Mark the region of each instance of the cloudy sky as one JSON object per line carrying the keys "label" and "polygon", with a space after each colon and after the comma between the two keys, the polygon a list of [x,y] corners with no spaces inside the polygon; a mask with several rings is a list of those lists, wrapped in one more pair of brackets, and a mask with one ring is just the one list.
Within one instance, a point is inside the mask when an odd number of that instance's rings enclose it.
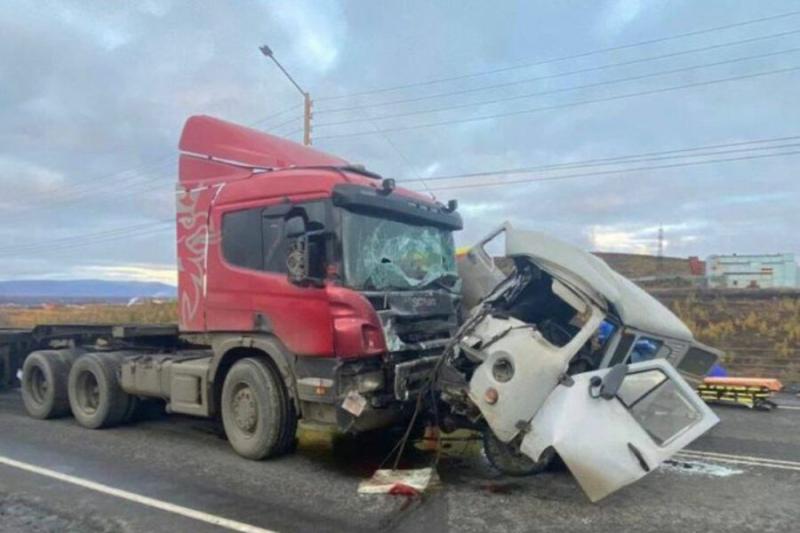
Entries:
{"label": "cloudy sky", "polygon": [[[173,206],[177,140],[184,121],[191,114],[208,114],[300,139],[300,96],[256,48],[266,42],[315,100],[315,145],[374,170],[444,200],[458,198],[467,225],[457,240],[464,245],[507,218],[520,227],[541,229],[592,250],[654,253],[658,228],[663,225],[668,255],[800,251],[800,185],[797,174],[800,146],[800,45],[800,7],[793,1],[596,0],[553,2],[417,1],[143,2],[6,2],[0,8],[0,279],[79,277],[174,280]],[[452,174],[488,173],[524,167],[524,172],[441,179]]]}

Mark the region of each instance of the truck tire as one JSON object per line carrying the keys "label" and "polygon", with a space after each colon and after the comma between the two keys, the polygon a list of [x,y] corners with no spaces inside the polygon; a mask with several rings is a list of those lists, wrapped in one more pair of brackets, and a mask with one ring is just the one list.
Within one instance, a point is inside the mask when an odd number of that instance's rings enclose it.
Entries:
{"label": "truck tire", "polygon": [[69,374],[68,389],[69,402],[74,416],[80,425],[92,429],[97,429],[116,425],[123,421],[131,403],[130,395],[124,392],[120,386],[119,381],[120,361],[116,358],[94,353],[88,353],[78,358],[72,366]]}
{"label": "truck tire", "polygon": [[24,361],[21,387],[23,400],[26,410],[30,416],[40,419],[47,419],[60,417],[68,415],[70,411],[67,388],[69,371],[69,362],[60,356],[59,352],[54,350],[44,350],[30,353]]}
{"label": "truck tire", "polygon": [[554,448],[548,448],[543,451],[538,461],[533,460],[518,450],[515,446],[501,441],[494,435],[490,429],[486,429],[483,434],[484,454],[491,466],[498,471],[509,476],[519,477],[537,474],[546,471],[556,456]]}
{"label": "truck tire", "polygon": [[138,413],[140,402],[139,396],[132,395],[128,395],[128,404],[127,406],[121,422],[126,423],[130,422],[136,419]]}
{"label": "truck tire", "polygon": [[226,435],[231,445],[238,454],[249,459],[258,460],[283,454],[290,450],[294,443],[297,424],[297,418],[294,406],[279,373],[269,361],[261,358],[245,358],[236,362],[226,375],[222,390],[221,403],[222,420]]}

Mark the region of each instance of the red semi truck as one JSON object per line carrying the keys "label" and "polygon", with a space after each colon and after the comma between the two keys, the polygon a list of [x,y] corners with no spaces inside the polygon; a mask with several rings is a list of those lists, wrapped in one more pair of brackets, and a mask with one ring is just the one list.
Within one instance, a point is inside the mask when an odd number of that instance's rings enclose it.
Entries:
{"label": "red semi truck", "polygon": [[457,327],[460,298],[452,233],[463,226],[454,201],[445,206],[341,159],[274,136],[206,116],[189,118],[181,136],[177,195],[178,325],[39,326],[30,332],[7,332],[6,372],[22,360],[21,388],[26,409],[32,416],[44,419],[71,414],[87,429],[120,424],[131,416],[140,398],[162,398],[170,412],[221,419],[232,447],[244,457],[259,459],[287,452],[294,442],[298,419],[346,431],[362,431],[395,424],[413,408],[415,396]]}

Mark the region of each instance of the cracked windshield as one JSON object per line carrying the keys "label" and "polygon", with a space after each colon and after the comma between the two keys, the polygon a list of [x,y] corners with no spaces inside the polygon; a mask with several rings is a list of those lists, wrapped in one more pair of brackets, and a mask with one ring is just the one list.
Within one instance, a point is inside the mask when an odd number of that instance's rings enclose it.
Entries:
{"label": "cracked windshield", "polygon": [[353,212],[345,211],[343,216],[345,277],[349,286],[361,289],[376,290],[442,287],[451,290],[457,289],[458,280],[454,256],[454,247],[452,235],[449,231],[431,226],[415,225]]}

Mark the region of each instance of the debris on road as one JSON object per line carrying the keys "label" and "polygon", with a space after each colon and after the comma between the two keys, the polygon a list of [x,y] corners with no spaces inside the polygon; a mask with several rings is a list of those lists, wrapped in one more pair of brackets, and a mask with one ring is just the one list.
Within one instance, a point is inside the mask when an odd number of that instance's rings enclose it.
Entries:
{"label": "debris on road", "polygon": [[416,495],[423,492],[429,487],[438,483],[439,479],[434,469],[429,467],[418,469],[378,469],[371,478],[360,483],[357,493],[366,494]]}
{"label": "debris on road", "polygon": [[727,477],[744,473],[744,470],[735,469],[715,464],[707,463],[696,461],[684,461],[671,459],[663,462],[659,471],[670,472],[674,472],[684,474],[703,475],[717,477]]}

